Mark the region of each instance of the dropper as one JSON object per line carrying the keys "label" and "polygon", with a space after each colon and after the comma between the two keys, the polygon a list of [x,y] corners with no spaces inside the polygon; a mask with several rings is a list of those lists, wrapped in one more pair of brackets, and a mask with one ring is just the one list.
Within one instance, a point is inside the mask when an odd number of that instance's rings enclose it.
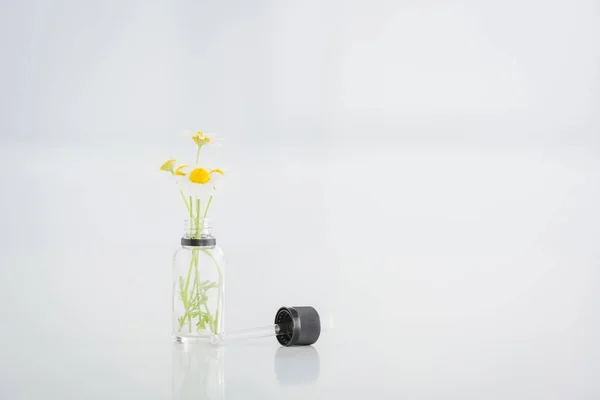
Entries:
{"label": "dropper", "polygon": [[[320,335],[322,326],[320,316],[314,307],[310,306],[295,306],[291,307],[281,307],[277,312],[275,316],[274,324],[248,329],[239,330],[215,335],[211,337],[211,343],[216,345],[233,341],[255,338],[275,336],[278,342],[283,346],[302,346],[314,344],[318,339]],[[324,328],[330,328],[332,324],[329,322]]]}

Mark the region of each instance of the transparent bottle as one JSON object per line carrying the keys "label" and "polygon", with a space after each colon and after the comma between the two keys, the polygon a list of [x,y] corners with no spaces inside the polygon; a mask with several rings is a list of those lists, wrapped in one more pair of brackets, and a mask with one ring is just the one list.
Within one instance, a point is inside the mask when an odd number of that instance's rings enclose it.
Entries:
{"label": "transparent bottle", "polygon": [[181,240],[181,248],[176,251],[173,258],[172,307],[172,326],[173,338],[179,342],[190,342],[208,340],[215,335],[221,334],[224,330],[224,312],[223,308],[224,286],[224,258],[223,251],[216,244],[216,240],[211,233],[211,221],[205,217],[186,221],[184,235]]}

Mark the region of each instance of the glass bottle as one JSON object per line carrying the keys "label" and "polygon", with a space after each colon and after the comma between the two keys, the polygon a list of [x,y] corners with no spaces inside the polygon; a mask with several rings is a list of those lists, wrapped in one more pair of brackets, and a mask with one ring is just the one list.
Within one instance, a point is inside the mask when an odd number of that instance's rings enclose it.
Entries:
{"label": "glass bottle", "polygon": [[214,335],[221,334],[224,329],[223,323],[224,319],[223,305],[224,289],[224,256],[221,248],[216,245],[216,239],[212,235],[211,220],[204,218],[186,221],[184,234],[181,240],[181,248],[176,251],[173,258],[172,307],[172,326],[173,338],[179,342],[190,342],[202,340],[208,340]]}

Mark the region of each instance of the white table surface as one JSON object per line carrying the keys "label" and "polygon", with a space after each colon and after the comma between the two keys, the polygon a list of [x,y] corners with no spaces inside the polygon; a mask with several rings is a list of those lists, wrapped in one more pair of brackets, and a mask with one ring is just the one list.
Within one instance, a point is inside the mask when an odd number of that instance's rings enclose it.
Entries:
{"label": "white table surface", "polygon": [[452,334],[442,329],[412,337],[403,334],[373,335],[369,338],[339,341],[334,333],[325,334],[315,346],[288,348],[280,347],[273,338],[256,339],[250,342],[217,347],[202,345],[184,345],[171,342],[168,336],[114,338],[65,336],[61,338],[31,337],[26,340],[4,340],[0,346],[2,357],[0,365],[2,399],[132,399],[295,399],[364,398],[401,399],[595,399],[600,392],[598,376],[598,346],[589,341],[586,347],[559,339],[560,333],[550,332],[544,338],[512,337],[510,341],[500,335],[479,338],[468,332]]}

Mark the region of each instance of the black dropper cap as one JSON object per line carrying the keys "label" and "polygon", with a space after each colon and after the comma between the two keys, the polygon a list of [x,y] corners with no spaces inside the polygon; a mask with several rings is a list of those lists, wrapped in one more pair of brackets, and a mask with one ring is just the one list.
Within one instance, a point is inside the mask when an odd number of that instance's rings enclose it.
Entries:
{"label": "black dropper cap", "polygon": [[321,329],[320,317],[316,309],[310,306],[296,306],[292,307],[281,307],[277,312],[274,323],[280,325],[280,332],[276,337],[279,343],[283,346],[304,346],[314,344],[318,339],[320,335]]}

